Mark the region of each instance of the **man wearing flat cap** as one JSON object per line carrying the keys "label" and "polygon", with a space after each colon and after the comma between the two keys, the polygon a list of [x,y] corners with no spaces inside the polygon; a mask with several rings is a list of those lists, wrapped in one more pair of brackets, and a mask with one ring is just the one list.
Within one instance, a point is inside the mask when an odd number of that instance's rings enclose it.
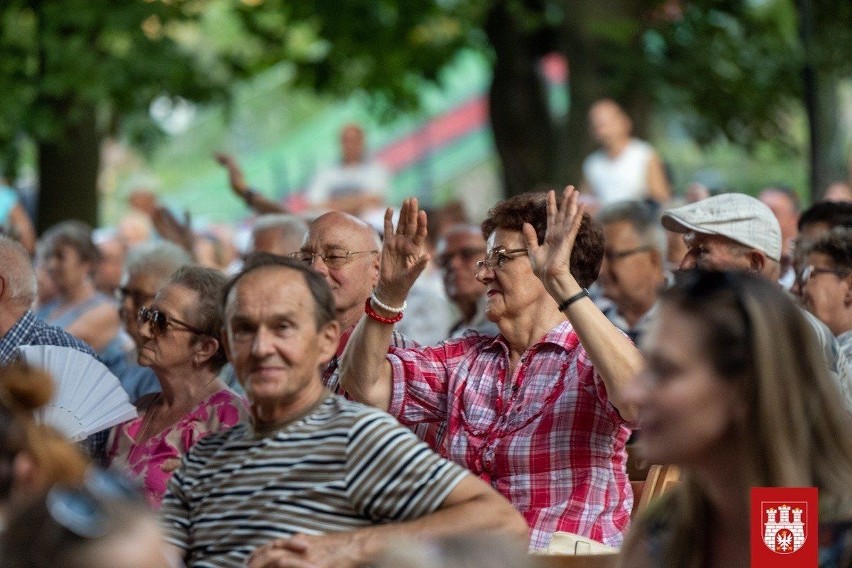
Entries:
{"label": "man wearing flat cap", "polygon": [[[781,229],[775,216],[767,206],[755,198],[739,193],[729,193],[719,195],[667,211],[662,217],[662,224],[666,229],[683,234],[688,250],[680,265],[681,270],[691,269],[749,271],[757,273],[774,282],[778,282],[782,249]],[[852,371],[846,358],[829,329],[817,318],[803,309],[802,312],[813,328],[830,368],[838,380],[848,406],[852,409]]]}

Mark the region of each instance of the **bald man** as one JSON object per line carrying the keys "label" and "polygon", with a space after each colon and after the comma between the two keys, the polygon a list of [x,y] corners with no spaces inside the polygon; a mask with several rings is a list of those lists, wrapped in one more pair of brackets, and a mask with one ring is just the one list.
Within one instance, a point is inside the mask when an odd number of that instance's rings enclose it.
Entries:
{"label": "bald man", "polygon": [[[354,327],[364,312],[364,307],[379,279],[381,239],[373,227],[352,215],[338,211],[333,211],[322,215],[311,223],[300,250],[292,256],[301,260],[323,275],[330,287],[335,301],[335,316],[341,330],[338,349],[323,373],[322,379],[327,388],[337,393],[342,392],[338,384],[338,358],[342,353]],[[406,347],[417,344],[395,331],[393,341],[394,345]]]}

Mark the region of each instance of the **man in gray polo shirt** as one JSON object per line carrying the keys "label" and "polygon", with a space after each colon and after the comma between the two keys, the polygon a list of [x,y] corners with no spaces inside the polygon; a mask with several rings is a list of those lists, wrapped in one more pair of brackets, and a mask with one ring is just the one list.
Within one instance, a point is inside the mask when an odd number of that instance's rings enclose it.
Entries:
{"label": "man in gray polo shirt", "polygon": [[[729,193],[712,197],[668,211],[662,216],[662,224],[666,229],[683,234],[688,250],[680,266],[681,270],[696,268],[707,270],[739,270],[755,272],[774,282],[778,282],[782,249],[782,238],[779,223],[770,209],[758,200],[745,194]],[[852,409],[852,378],[848,361],[831,332],[819,319],[806,311],[802,310],[815,332],[830,368],[836,376],[848,406]]]}

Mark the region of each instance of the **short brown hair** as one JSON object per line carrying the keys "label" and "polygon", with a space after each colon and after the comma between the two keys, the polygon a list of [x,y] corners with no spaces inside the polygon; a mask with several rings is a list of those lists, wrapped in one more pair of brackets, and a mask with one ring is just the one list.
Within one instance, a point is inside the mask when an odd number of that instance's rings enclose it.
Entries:
{"label": "short brown hair", "polygon": [[[535,229],[539,245],[544,242],[547,223],[547,213],[546,194],[538,192],[530,192],[511,197],[500,202],[490,210],[487,217],[481,225],[483,235],[486,240],[498,228],[522,232],[523,223],[528,223]],[[600,225],[585,212],[575,241],[570,260],[570,271],[581,287],[588,287],[597,279],[604,253],[604,236]]]}

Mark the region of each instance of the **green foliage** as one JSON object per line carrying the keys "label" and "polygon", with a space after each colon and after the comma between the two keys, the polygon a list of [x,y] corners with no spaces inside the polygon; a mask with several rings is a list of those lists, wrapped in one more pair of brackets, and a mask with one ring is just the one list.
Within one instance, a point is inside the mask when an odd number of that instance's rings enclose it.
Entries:
{"label": "green foliage", "polygon": [[44,0],[38,3],[10,0],[0,6],[0,151],[7,150],[21,134],[43,141],[57,140],[84,116],[88,108],[98,108],[102,132],[116,128],[124,116],[145,111],[153,99],[164,94],[179,95],[197,101],[226,98],[229,85],[240,72],[224,62],[220,52],[206,50],[200,31],[203,11],[211,2],[196,0]]}
{"label": "green foliage", "polygon": [[760,141],[772,140],[785,145],[790,124],[790,112],[801,97],[800,71],[803,58],[795,32],[795,15],[788,2],[781,0],[753,3],[737,1],[698,0],[684,4],[682,18],[646,33],[645,46],[656,85],[658,98],[676,102],[691,133],[702,143],[711,143],[721,134],[732,141],[750,148]]}

